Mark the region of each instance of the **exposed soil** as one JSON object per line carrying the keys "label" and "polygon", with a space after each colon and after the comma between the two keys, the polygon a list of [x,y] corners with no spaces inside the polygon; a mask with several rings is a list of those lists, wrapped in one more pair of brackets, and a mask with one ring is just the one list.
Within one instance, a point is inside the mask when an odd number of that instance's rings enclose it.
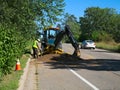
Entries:
{"label": "exposed soil", "polygon": [[57,62],[62,63],[60,62],[64,63],[62,62],[66,63],[70,63],[75,62],[73,63],[81,61],[82,59],[78,57],[72,55],[66,54],[47,54],[43,56],[40,56],[38,59],[38,61],[49,62]]}
{"label": "exposed soil", "polygon": [[[39,60],[34,60],[38,63],[36,64],[40,64],[43,63],[52,67],[53,68],[57,68],[55,69],[60,68],[66,68],[65,65],[69,66],[71,68],[79,68],[80,66],[81,60],[82,62],[85,61],[81,59],[81,58],[73,56],[74,55],[64,54],[48,54],[41,56],[37,59]],[[34,61],[30,63],[36,63]]]}

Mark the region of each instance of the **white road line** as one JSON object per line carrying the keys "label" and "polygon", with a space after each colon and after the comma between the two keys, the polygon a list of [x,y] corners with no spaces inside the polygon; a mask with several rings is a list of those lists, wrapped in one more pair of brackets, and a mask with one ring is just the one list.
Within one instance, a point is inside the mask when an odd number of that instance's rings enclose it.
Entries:
{"label": "white road line", "polygon": [[69,68],[68,67],[69,71],[70,71],[80,79],[83,81],[95,90],[99,90],[99,89],[87,80],[77,73],[73,70]]}

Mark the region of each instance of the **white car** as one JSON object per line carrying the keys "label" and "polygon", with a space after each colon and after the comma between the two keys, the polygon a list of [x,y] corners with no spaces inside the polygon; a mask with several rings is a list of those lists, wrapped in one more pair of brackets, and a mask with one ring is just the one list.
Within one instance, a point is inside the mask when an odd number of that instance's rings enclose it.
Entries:
{"label": "white car", "polygon": [[85,48],[95,49],[96,47],[95,42],[91,40],[85,40],[81,43],[81,47],[82,49]]}

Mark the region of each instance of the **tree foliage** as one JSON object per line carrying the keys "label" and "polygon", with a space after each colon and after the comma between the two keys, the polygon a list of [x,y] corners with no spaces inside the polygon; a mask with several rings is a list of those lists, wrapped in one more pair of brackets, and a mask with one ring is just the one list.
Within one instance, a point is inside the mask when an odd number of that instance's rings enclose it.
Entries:
{"label": "tree foliage", "polygon": [[71,14],[66,13],[64,17],[64,20],[63,25],[69,25],[72,33],[73,33],[74,38],[78,41],[80,33],[80,26],[78,22],[76,17],[73,15],[69,15]]}
{"label": "tree foliage", "polygon": [[50,24],[55,22],[58,20],[58,16],[62,14],[64,5],[64,0],[0,0],[0,76],[10,73],[11,69],[15,64],[15,62],[16,58],[20,58],[23,53],[24,53],[25,49],[26,46],[28,42],[36,37],[39,28],[36,24],[37,21],[37,23],[39,22],[40,27],[42,27],[46,25],[50,25]]}
{"label": "tree foliage", "polygon": [[[104,9],[97,7],[90,7],[92,8],[87,8],[85,11],[84,17],[80,17],[80,24],[82,32],[81,37],[80,37],[82,40],[87,39],[102,40],[97,38],[99,37],[94,38],[96,37],[92,35],[96,35],[96,34],[100,36],[103,32],[107,34],[104,34],[104,35],[108,34],[107,36],[112,36],[112,38],[116,41],[120,42],[119,38],[120,38],[119,36],[120,32],[119,27],[120,23],[119,18],[120,20],[120,15],[118,14],[117,13],[115,9],[109,8],[102,8]],[[107,41],[106,36],[104,36],[105,38],[103,39]],[[102,35],[101,36],[103,37]]]}
{"label": "tree foliage", "polygon": [[37,13],[36,14],[37,17],[36,18],[37,24],[39,21],[39,28],[42,28],[47,27],[51,25],[56,24],[57,21],[59,21],[61,20],[57,17],[63,15],[63,11],[64,11],[63,7],[65,6],[64,0],[38,0],[37,5],[37,7],[35,7],[35,10],[39,12]]}

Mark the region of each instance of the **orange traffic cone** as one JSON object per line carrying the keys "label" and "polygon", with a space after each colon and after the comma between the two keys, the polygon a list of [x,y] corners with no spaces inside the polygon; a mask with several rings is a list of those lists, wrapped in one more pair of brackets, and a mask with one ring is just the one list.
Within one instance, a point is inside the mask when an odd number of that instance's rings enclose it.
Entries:
{"label": "orange traffic cone", "polygon": [[20,62],[18,58],[16,65],[16,69],[14,70],[18,71],[16,70],[21,70]]}

